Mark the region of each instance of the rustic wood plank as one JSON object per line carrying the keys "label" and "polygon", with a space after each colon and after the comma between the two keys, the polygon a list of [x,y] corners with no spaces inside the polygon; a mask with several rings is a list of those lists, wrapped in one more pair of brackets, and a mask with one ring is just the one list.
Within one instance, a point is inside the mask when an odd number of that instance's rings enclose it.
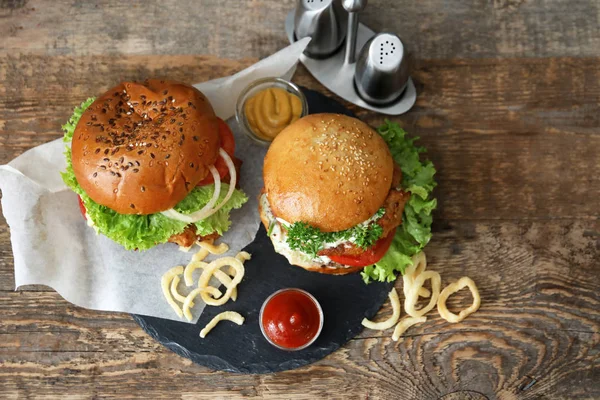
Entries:
{"label": "rustic wood plank", "polygon": [[[416,106],[406,115],[396,118],[411,134],[420,136],[438,170],[440,209],[436,212],[435,237],[427,249],[431,268],[441,272],[445,283],[464,275],[475,278],[484,301],[481,310],[459,325],[448,324],[433,313],[425,324],[413,327],[400,344],[390,341],[390,332],[365,331],[341,350],[314,365],[295,371],[263,376],[236,375],[211,372],[173,354],[150,339],[126,314],[96,312],[75,307],[44,286],[31,286],[14,293],[9,231],[0,217],[0,398],[113,398],[214,397],[459,399],[600,398],[600,324],[598,286],[600,241],[599,176],[600,75],[597,50],[600,46],[600,6],[593,0],[575,0],[567,3],[548,0],[502,0],[491,2],[426,0],[419,2],[373,1],[361,18],[372,27],[398,32],[415,52],[414,76],[420,95]],[[281,23],[295,1],[196,1],[98,2],[0,0],[0,164],[32,147],[60,136],[60,127],[75,104],[122,80],[161,75],[194,83],[230,74],[286,45]],[[295,81],[329,94],[301,67]],[[468,304],[471,296],[462,292],[450,298],[450,308],[458,309]],[[350,107],[373,126],[379,124],[383,117]],[[203,54],[240,59],[232,62]]]}
{"label": "rustic wood plank", "polygon": [[[233,0],[183,0],[122,2],[117,0],[73,3],[69,0],[42,1],[4,0],[0,9],[0,36],[4,38],[0,46],[0,55],[12,52],[57,55],[110,54],[212,54],[228,58],[266,56],[288,44],[282,27],[286,14],[294,8],[295,0],[265,0],[252,2]],[[418,58],[546,57],[555,56],[596,56],[600,43],[600,12],[598,3],[593,0],[574,0],[567,2],[547,0],[500,0],[484,2],[473,0],[449,3],[442,0],[423,0],[416,2],[381,1],[371,2],[360,18],[373,29],[391,31],[400,35]]]}
{"label": "rustic wood plank", "polygon": [[[599,377],[598,352],[600,348],[599,281],[594,279],[598,267],[600,227],[599,221],[523,221],[488,222],[452,221],[441,225],[427,251],[430,268],[441,272],[445,284],[464,275],[471,276],[478,284],[483,301],[481,309],[461,324],[447,324],[433,311],[426,323],[412,328],[400,344],[390,341],[391,332],[365,331],[346,347],[313,366],[294,371],[261,377],[219,374],[219,383],[213,383],[214,373],[173,355],[145,335],[126,314],[101,313],[74,307],[54,293],[0,292],[0,332],[0,363],[5,364],[0,374],[1,397],[10,395],[13,382],[25,388],[35,387],[37,393],[51,396],[69,388],[74,395],[87,393],[97,385],[113,389],[116,397],[127,395],[127,384],[135,373],[136,394],[158,397],[172,391],[191,394],[190,379],[210,386],[217,393],[230,387],[238,394],[279,398],[287,393],[305,393],[305,398],[311,398],[332,385],[342,388],[339,393],[356,393],[358,398],[436,398],[457,391],[475,391],[491,398],[532,398],[552,394],[559,398],[600,396],[600,388],[594,383]],[[470,296],[460,292],[448,304],[457,309],[469,304]],[[576,393],[562,383],[575,380],[580,382]]]}
{"label": "rustic wood plank", "polygon": [[[547,60],[492,60],[422,61],[416,65],[415,74],[420,93],[417,104],[410,113],[396,118],[412,135],[420,136],[438,170],[440,205],[436,216],[445,219],[589,218],[598,216],[597,197],[600,192],[600,136],[596,134],[600,119],[600,73],[596,58],[582,59],[562,58]],[[251,64],[251,60],[222,62],[214,57],[184,56],[86,57],[77,58],[65,57],[8,56],[0,58],[0,79],[8,83],[0,89],[0,162],[6,162],[31,147],[60,136],[60,126],[70,114],[74,105],[124,79],[140,79],[150,76],[165,76],[195,82],[229,74]],[[295,80],[308,87],[323,90],[304,69],[300,68]],[[383,122],[383,117],[370,114],[353,107],[368,122],[375,126]]]}
{"label": "rustic wood plank", "polygon": [[[327,393],[327,398],[364,398],[435,399],[455,391],[473,391],[491,398],[572,398],[579,396],[591,398],[600,395],[596,383],[599,376],[596,361],[597,355],[589,351],[589,344],[599,345],[599,334],[529,331],[509,337],[495,328],[484,332],[465,332],[437,335],[414,335],[397,346],[390,338],[353,340],[342,349],[321,361],[302,369],[267,375],[218,374],[195,365],[163,348],[150,352],[21,352],[17,354],[2,354],[3,367],[0,371],[1,394],[6,398],[12,395],[56,397],[66,392],[73,396],[99,395],[114,398],[158,398],[175,394],[222,396],[229,394],[252,397],[313,399]],[[569,362],[556,361],[554,365],[543,365],[534,370],[545,375],[537,377],[525,377],[522,370],[536,365],[523,354],[528,346],[549,357],[558,357]],[[578,387],[560,385],[564,381],[578,381]],[[495,343],[489,340],[497,335],[500,339]]]}

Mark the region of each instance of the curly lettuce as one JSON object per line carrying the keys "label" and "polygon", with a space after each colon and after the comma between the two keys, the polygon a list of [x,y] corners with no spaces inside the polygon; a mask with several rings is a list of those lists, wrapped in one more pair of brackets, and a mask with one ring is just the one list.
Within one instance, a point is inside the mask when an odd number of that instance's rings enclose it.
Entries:
{"label": "curly lettuce", "polygon": [[431,238],[432,211],[436,208],[437,202],[432,196],[432,192],[436,185],[434,178],[436,171],[431,161],[422,161],[419,156],[426,150],[413,144],[418,138],[408,138],[405,131],[396,123],[387,121],[377,129],[386,142],[396,163],[401,167],[403,177],[401,186],[404,190],[410,192],[411,196],[404,209],[402,224],[398,227],[394,238],[389,250],[379,262],[364,269],[361,274],[366,284],[372,281],[390,282],[395,280],[398,273],[403,274],[406,267],[412,264],[411,257],[420,251],[427,245]]}
{"label": "curly lettuce", "polygon": [[[71,156],[71,148],[66,146],[65,154],[67,167],[61,174],[65,184],[81,197],[88,215],[98,232],[118,243],[128,250],[146,250],[160,243],[165,243],[172,235],[182,233],[188,224],[177,220],[171,219],[159,213],[146,215],[120,214],[109,208],[93,201],[84,191],[78,183],[74,174]],[[241,207],[249,199],[242,191],[235,189],[230,199],[221,209],[209,217],[195,223],[198,235],[208,235],[216,231],[220,235],[229,229],[231,222],[229,217],[230,211]],[[209,202],[214,192],[214,185],[205,185],[194,189],[180,202],[173,208],[180,213],[188,214],[199,210]],[[74,109],[74,113],[63,127],[65,143],[71,144],[74,131],[82,114],[93,102],[95,98],[90,98]],[[218,203],[223,200],[229,188],[228,184],[222,183]]]}

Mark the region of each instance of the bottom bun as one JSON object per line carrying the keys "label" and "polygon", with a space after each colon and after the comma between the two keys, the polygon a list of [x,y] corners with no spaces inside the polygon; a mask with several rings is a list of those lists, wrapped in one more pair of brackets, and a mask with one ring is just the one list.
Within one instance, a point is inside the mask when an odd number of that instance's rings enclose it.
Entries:
{"label": "bottom bun", "polygon": [[[343,275],[358,272],[365,268],[364,266],[350,266],[337,263],[330,261],[326,263],[320,263],[315,260],[306,260],[295,257],[291,254],[287,254],[283,252],[278,251],[278,242],[276,238],[275,239],[273,234],[270,238],[274,246],[276,252],[286,257],[291,265],[294,265],[305,269],[311,272],[316,272],[324,274],[339,275]],[[262,206],[262,201],[259,201],[259,213],[261,220],[267,231],[269,230],[269,220]],[[296,253],[300,252],[290,251]]]}
{"label": "bottom bun", "polygon": [[365,268],[364,266],[348,266],[333,262],[326,264],[319,265],[317,264],[297,262],[296,264],[292,264],[300,267],[312,272],[316,272],[324,274],[337,275],[344,275],[358,272]]}

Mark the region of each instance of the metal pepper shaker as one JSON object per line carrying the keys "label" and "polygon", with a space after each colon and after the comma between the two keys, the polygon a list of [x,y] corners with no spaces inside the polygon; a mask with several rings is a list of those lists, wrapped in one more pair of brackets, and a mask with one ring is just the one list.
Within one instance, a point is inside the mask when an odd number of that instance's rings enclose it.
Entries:
{"label": "metal pepper shaker", "polygon": [[310,57],[319,59],[328,57],[337,51],[344,41],[346,35],[347,21],[340,0],[298,0],[294,16],[294,33],[297,41],[298,40],[308,36],[312,38],[304,53]]}
{"label": "metal pepper shaker", "polygon": [[362,99],[371,104],[380,105],[390,104],[400,97],[407,86],[409,79],[409,65],[404,45],[397,35],[389,33],[379,33],[366,42],[361,51],[357,60],[354,81],[358,93]]}

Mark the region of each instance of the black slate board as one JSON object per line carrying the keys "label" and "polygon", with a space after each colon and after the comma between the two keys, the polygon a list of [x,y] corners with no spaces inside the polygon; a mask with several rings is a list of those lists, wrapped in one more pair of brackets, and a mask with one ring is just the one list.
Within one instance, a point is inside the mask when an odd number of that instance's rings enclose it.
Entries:
{"label": "black slate board", "polygon": [[[372,283],[365,286],[359,274],[334,276],[308,272],[301,268],[291,266],[284,257],[274,252],[272,244],[262,224],[254,241],[244,249],[252,254],[252,259],[245,263],[245,276],[238,288],[238,301],[227,303],[220,307],[206,307],[196,325],[152,317],[133,315],[134,320],[152,337],[174,352],[198,364],[217,370],[245,373],[268,373],[293,369],[315,362],[336,350],[363,330],[361,322],[364,317],[372,318],[386,299],[393,283]],[[313,294],[321,304],[324,314],[324,326],[321,334],[314,344],[302,351],[290,352],[274,348],[263,338],[258,322],[261,305],[268,296],[277,290],[287,287],[301,288]],[[303,88],[309,104],[310,114],[325,112],[354,115],[339,103],[317,92]],[[205,339],[199,338],[199,332],[218,312],[234,310],[245,316],[245,322],[241,327],[226,321],[218,324]]]}

